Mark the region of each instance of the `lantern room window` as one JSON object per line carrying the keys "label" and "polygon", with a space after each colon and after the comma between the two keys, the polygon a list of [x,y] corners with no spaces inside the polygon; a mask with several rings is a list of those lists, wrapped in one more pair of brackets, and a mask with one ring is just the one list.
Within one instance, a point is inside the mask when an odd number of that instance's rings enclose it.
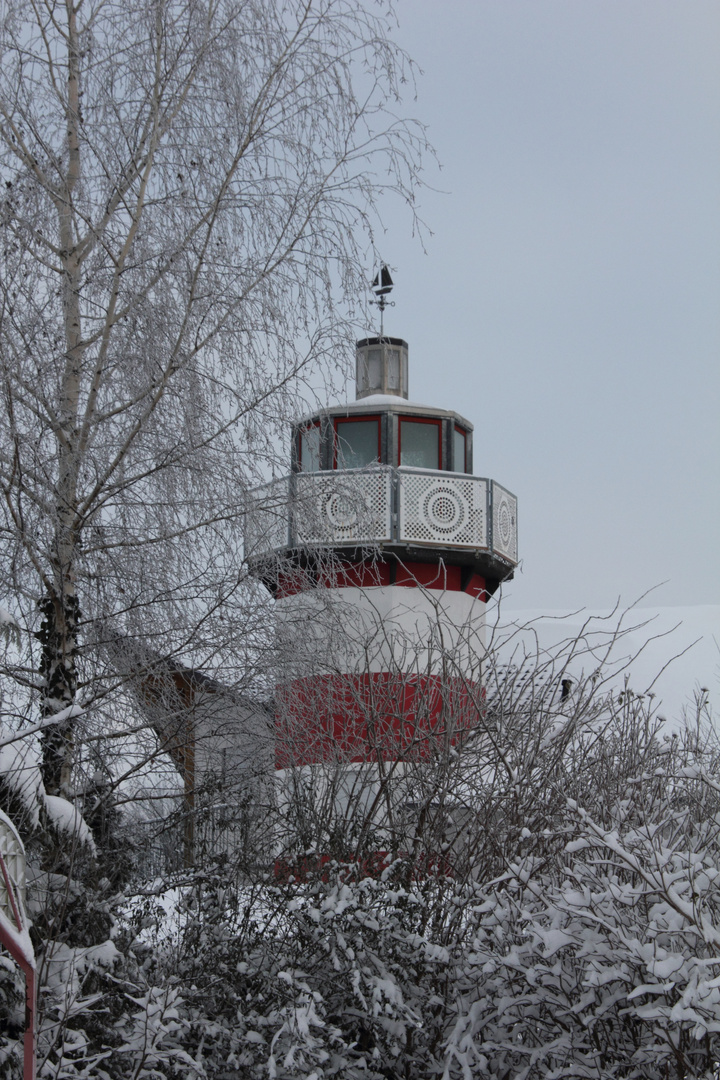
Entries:
{"label": "lantern room window", "polygon": [[378,462],[380,458],[380,417],[367,417],[356,420],[340,418],[335,420],[335,455],[334,464],[336,469],[345,469],[360,468]]}
{"label": "lantern room window", "polygon": [[382,387],[381,356],[381,350],[378,348],[368,350],[366,359],[367,369],[365,374],[366,384],[367,388],[379,391]]}
{"label": "lantern room window", "polygon": [[401,387],[401,357],[400,350],[396,348],[387,349],[388,371],[388,389],[398,394]]}
{"label": "lantern room window", "polygon": [[321,430],[318,423],[301,430],[299,436],[298,454],[300,470],[304,472],[316,472],[320,470]]}
{"label": "lantern room window", "polygon": [[401,418],[399,425],[399,465],[435,470],[439,470],[441,466],[441,421]]}
{"label": "lantern room window", "polygon": [[461,428],[456,425],[453,432],[453,470],[456,472],[467,472],[467,443],[466,432]]}

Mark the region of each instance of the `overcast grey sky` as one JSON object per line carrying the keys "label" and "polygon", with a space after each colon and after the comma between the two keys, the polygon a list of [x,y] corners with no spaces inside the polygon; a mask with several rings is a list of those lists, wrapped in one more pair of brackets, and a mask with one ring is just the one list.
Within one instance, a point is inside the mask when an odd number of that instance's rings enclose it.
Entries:
{"label": "overcast grey sky", "polygon": [[522,569],[505,597],[512,607],[610,606],[619,595],[625,603],[666,580],[647,602],[653,606],[720,603],[720,355],[720,4],[714,0],[399,0],[399,39],[423,70],[414,113],[426,123],[444,170],[427,178],[445,193],[424,193],[421,210],[433,232],[425,254],[410,240],[404,215],[391,219],[382,254],[396,270],[395,308],[386,317],[386,331],[410,341],[410,398],[459,410],[476,424],[475,473],[493,477],[518,494]]}

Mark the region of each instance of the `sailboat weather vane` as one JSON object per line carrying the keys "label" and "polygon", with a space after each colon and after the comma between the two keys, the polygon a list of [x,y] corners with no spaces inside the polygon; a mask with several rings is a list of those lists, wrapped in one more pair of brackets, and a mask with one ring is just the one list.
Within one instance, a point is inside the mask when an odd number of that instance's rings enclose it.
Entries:
{"label": "sailboat weather vane", "polygon": [[384,312],[387,306],[395,306],[393,301],[388,300],[389,293],[393,290],[393,281],[387,265],[382,264],[379,271],[375,276],[371,284],[371,289],[375,298],[369,302],[379,307],[381,319],[380,326],[380,338],[384,337]]}

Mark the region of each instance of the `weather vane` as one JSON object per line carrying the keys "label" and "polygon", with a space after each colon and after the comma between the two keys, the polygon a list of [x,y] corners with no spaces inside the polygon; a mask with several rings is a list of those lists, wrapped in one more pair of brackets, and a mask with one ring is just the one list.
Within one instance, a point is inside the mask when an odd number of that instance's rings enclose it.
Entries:
{"label": "weather vane", "polygon": [[384,312],[387,306],[395,306],[393,302],[388,299],[388,295],[392,290],[394,284],[387,265],[382,264],[379,271],[375,276],[371,284],[371,289],[375,298],[369,303],[379,306],[381,318],[380,329],[380,338],[384,337]]}

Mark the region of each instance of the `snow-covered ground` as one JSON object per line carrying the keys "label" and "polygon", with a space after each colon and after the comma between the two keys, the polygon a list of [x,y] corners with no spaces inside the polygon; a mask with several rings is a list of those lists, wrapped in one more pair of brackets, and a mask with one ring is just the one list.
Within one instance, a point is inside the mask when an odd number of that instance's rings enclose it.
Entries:
{"label": "snow-covered ground", "polygon": [[622,627],[629,630],[616,645],[612,655],[615,662],[634,657],[629,666],[631,687],[640,694],[651,688],[657,695],[658,712],[670,721],[680,716],[684,706],[692,702],[694,694],[702,688],[706,688],[716,723],[720,726],[720,606],[714,605],[688,607],[634,608],[628,612],[594,611],[583,610],[575,612],[538,610],[513,610],[502,605],[499,611],[489,610],[489,625],[497,618],[501,629],[512,625],[533,627],[522,635],[527,647],[532,651],[535,634],[541,648],[551,649],[562,641],[577,635],[589,619],[589,630],[601,637],[622,619]]}

